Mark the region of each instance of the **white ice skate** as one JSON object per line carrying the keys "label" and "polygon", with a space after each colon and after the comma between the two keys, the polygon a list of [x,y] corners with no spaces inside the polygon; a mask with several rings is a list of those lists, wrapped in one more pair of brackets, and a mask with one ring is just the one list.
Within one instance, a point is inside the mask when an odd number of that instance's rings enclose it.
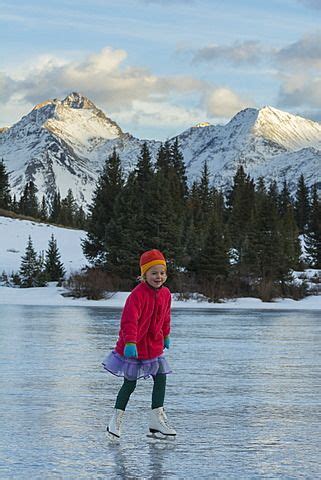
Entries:
{"label": "white ice skate", "polygon": [[116,440],[120,438],[121,432],[121,428],[124,415],[125,411],[118,409],[115,408],[113,414],[107,427],[108,436],[113,440]]}
{"label": "white ice skate", "polygon": [[151,432],[147,435],[149,438],[160,439],[175,439],[176,431],[171,427],[169,423],[163,407],[153,409],[150,413],[149,426],[149,432]]}

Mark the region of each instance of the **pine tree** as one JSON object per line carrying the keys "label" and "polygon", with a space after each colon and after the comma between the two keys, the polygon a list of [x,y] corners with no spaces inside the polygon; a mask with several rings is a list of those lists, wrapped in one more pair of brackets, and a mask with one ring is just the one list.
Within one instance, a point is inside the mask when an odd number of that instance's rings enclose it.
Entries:
{"label": "pine tree", "polygon": [[185,163],[184,162],[184,158],[179,145],[178,141],[178,137],[176,137],[170,148],[170,156],[173,169],[174,176],[173,178],[176,185],[174,185],[174,189],[177,194],[178,199],[182,201],[187,198],[188,192],[187,180]]}
{"label": "pine tree", "polygon": [[252,243],[255,252],[256,264],[256,272],[260,281],[265,282],[269,281],[274,282],[278,275],[278,271],[280,263],[282,260],[282,246],[279,229],[277,207],[273,200],[267,194],[259,204],[255,214],[255,239]]}
{"label": "pine tree", "polygon": [[151,156],[146,142],[142,147],[132,179],[133,181],[128,183],[130,194],[134,199],[136,210],[136,229],[137,233],[140,232],[141,237],[137,238],[141,246],[142,251],[149,249],[151,241],[150,239],[151,233],[155,227],[155,217],[157,216],[157,212],[155,208],[154,185],[154,170],[151,160]]}
{"label": "pine tree", "polygon": [[55,191],[53,199],[51,211],[49,219],[51,223],[57,223],[60,214],[61,206],[61,198],[60,193],[59,191]]}
{"label": "pine tree", "polygon": [[137,268],[137,257],[145,250],[156,247],[151,246],[151,236],[155,226],[155,212],[151,205],[153,198],[153,183],[154,173],[149,150],[146,141],[143,145],[135,168],[128,177],[126,185],[122,189],[116,199],[114,207],[114,215],[106,227],[105,239],[102,260],[108,270],[127,279],[134,278],[138,275]]}
{"label": "pine tree", "polygon": [[80,229],[86,229],[87,227],[87,221],[86,214],[81,205],[78,209],[77,207],[76,210],[74,218],[74,226]]}
{"label": "pine tree", "polygon": [[229,262],[228,247],[224,231],[223,225],[219,220],[215,212],[213,211],[209,224],[207,233],[204,244],[197,258],[197,262],[195,268],[197,279],[203,293],[211,298],[212,300],[217,301],[221,298],[224,293],[224,286],[229,270]]}
{"label": "pine tree", "polygon": [[76,203],[71,189],[68,189],[67,196],[63,199],[61,201],[59,214],[57,220],[58,223],[64,225],[73,227],[74,225],[74,220],[76,209]]}
{"label": "pine tree", "polygon": [[31,236],[29,236],[27,246],[25,251],[25,255],[21,258],[20,274],[21,280],[21,287],[25,288],[34,287],[45,286],[46,282],[43,270],[43,261],[42,257],[37,255],[37,253],[34,249],[32,241]]}
{"label": "pine tree", "polygon": [[235,269],[237,263],[241,268],[245,251],[245,246],[248,242],[248,232],[252,230],[252,225],[254,216],[255,202],[255,189],[253,181],[246,175],[241,164],[234,177],[232,188],[227,197],[227,202],[229,211],[228,218],[228,226],[229,236],[231,240],[231,246],[234,250],[236,254],[236,260]]}
{"label": "pine tree", "polygon": [[290,270],[294,270],[300,268],[300,257],[302,253],[301,248],[298,228],[295,219],[295,215],[293,206],[289,205],[286,212],[280,220],[280,224],[281,246],[282,250],[278,268],[278,278],[283,282],[289,275]]}
{"label": "pine tree", "polygon": [[90,262],[97,265],[104,261],[105,251],[105,247],[106,229],[109,223],[114,216],[114,205],[118,197],[124,186],[124,181],[123,172],[120,159],[115,149],[112,154],[107,158],[103,170],[100,176],[93,196],[93,200],[89,210],[89,216],[87,228],[87,237],[83,242],[82,246],[85,255]]}
{"label": "pine tree", "polygon": [[135,178],[135,173],[131,172],[125,185],[115,200],[114,209],[114,214],[106,227],[106,232],[102,252],[99,258],[100,264],[108,271],[125,280],[126,288],[132,285],[133,280],[139,273],[137,269],[137,264],[139,255],[142,251],[142,241],[144,232],[140,230],[139,211],[137,208],[137,196]]}
{"label": "pine tree", "polygon": [[39,214],[40,218],[42,221],[46,221],[48,219],[48,215],[47,204],[45,196],[43,195],[40,209]]}
{"label": "pine tree", "polygon": [[283,217],[287,213],[289,206],[291,206],[292,205],[290,193],[286,180],[284,180],[282,189],[279,196],[279,200],[278,211],[280,216]]}
{"label": "pine tree", "polygon": [[7,172],[6,173],[6,168],[3,159],[0,162],[0,208],[6,209],[10,209],[11,203],[11,199],[9,181],[9,176]]}
{"label": "pine tree", "polygon": [[315,184],[312,188],[310,212],[308,230],[304,236],[306,245],[306,250],[311,260],[311,266],[315,268],[321,268],[321,202],[318,196],[318,190]]}
{"label": "pine tree", "polygon": [[64,277],[66,272],[62,263],[60,259],[60,254],[57,246],[57,242],[53,234],[52,234],[48,244],[48,248],[46,252],[45,259],[45,271],[47,275],[49,281],[61,281]]}
{"label": "pine tree", "polygon": [[11,206],[11,210],[16,213],[19,213],[19,202],[17,202],[16,196],[14,193],[12,200]]}
{"label": "pine tree", "polygon": [[39,214],[39,205],[37,197],[37,188],[33,181],[30,181],[25,185],[23,193],[20,199],[19,206],[19,211],[24,215],[33,217],[37,218]]}
{"label": "pine tree", "polygon": [[304,175],[302,174],[299,179],[297,187],[296,195],[295,200],[295,215],[300,234],[304,233],[307,229],[309,222],[309,211],[310,207],[309,200],[309,192],[308,188],[305,183]]}

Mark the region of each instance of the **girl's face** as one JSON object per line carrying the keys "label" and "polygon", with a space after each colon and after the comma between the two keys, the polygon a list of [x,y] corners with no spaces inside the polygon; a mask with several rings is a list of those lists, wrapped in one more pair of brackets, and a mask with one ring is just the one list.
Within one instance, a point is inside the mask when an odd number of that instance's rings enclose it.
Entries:
{"label": "girl's face", "polygon": [[166,268],[162,265],[156,265],[149,268],[145,274],[145,277],[148,284],[155,288],[160,288],[166,280],[167,278]]}

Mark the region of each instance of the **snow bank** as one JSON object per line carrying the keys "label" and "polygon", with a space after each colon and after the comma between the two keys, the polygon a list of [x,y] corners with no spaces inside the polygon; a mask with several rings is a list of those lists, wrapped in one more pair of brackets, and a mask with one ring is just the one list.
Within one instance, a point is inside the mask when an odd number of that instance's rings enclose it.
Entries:
{"label": "snow bank", "polygon": [[[0,216],[0,274],[3,270],[9,274],[13,271],[18,271],[21,263],[21,257],[25,251],[29,235],[31,235],[35,250],[39,251],[46,251],[51,234],[56,238],[61,257],[68,274],[81,268],[87,264],[81,248],[81,239],[87,235],[84,231],[57,227],[46,224],[36,223],[31,221],[12,219]],[[115,308],[122,308],[129,292],[119,292],[112,295],[109,299],[96,301],[83,299],[75,299],[63,296],[65,289],[56,287],[54,282],[47,287],[41,288],[22,289],[0,286],[0,304],[32,305],[65,306],[93,306]],[[319,296],[311,296],[299,301],[288,299],[280,299],[273,302],[263,302],[258,299],[250,298],[242,298],[234,300],[229,300],[223,303],[215,303],[201,302],[196,299],[191,299],[187,301],[178,301],[173,297],[173,309],[251,309],[300,310],[321,310],[321,295]],[[316,274],[317,270],[306,270],[305,275],[312,278]],[[295,272],[297,278],[303,272]]]}
{"label": "snow bank", "polygon": [[57,241],[58,248],[61,254],[61,260],[65,267],[67,274],[77,270],[86,265],[86,259],[83,254],[81,247],[81,239],[86,237],[86,232],[79,230],[74,230],[66,228],[58,227],[52,225],[24,220],[13,219],[0,216],[0,274],[4,271],[8,274],[19,271],[21,261],[21,257],[24,255],[29,235],[31,236],[34,248],[37,252],[45,251],[48,247],[48,242],[52,234],[53,234]]}
{"label": "snow bank", "polygon": [[[118,292],[113,294],[111,298],[104,300],[98,300],[74,299],[70,297],[64,297],[62,294],[66,291],[61,287],[57,287],[54,282],[47,285],[49,287],[24,289],[5,287],[0,287],[0,305],[8,304],[21,305],[37,305],[60,306],[77,306],[100,307],[116,309],[122,308],[129,293],[130,292]],[[195,300],[181,301],[173,299],[172,305],[173,309],[211,310],[232,309],[284,310],[321,310],[321,296],[309,296],[302,300],[298,301],[290,299],[279,299],[273,302],[263,302],[254,298],[242,298],[234,300],[229,300],[224,303],[217,303],[199,302]]]}

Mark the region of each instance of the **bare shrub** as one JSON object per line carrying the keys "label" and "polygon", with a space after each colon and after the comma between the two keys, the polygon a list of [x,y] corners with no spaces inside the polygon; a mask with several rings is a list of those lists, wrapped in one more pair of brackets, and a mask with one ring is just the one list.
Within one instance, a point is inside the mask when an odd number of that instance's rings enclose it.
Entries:
{"label": "bare shrub", "polygon": [[75,298],[79,298],[84,297],[91,300],[96,300],[110,298],[113,296],[114,284],[112,276],[106,272],[96,268],[86,269],[85,271],[72,274],[64,283],[63,285],[68,291],[67,296],[71,296]]}
{"label": "bare shrub", "polygon": [[258,283],[257,288],[258,298],[259,298],[264,302],[271,302],[276,298],[281,296],[281,290],[279,286],[275,284],[274,280],[268,279],[263,279]]}

